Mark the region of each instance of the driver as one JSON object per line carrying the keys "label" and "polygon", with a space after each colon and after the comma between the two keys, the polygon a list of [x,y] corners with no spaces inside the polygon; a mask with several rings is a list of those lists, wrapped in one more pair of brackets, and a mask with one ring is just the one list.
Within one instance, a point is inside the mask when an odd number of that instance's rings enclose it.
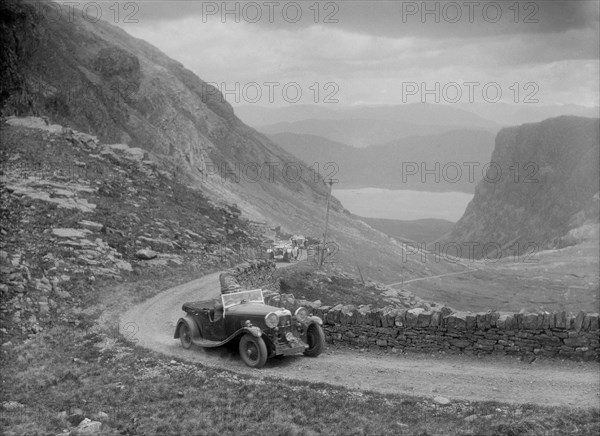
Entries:
{"label": "driver", "polygon": [[[235,277],[235,275],[228,271],[227,271],[220,274],[219,278],[221,289],[221,294],[226,294],[239,291],[242,288]],[[222,319],[223,311],[223,306],[220,300],[219,301],[215,301],[213,321],[217,321]]]}

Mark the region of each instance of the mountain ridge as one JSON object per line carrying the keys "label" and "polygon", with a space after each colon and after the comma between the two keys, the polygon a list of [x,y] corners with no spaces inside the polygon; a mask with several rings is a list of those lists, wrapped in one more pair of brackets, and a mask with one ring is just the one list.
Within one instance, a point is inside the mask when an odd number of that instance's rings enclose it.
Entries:
{"label": "mountain ridge", "polygon": [[[296,156],[307,164],[334,162],[340,171],[335,176],[340,182],[337,188],[374,187],[393,189],[403,189],[437,191],[455,191],[473,193],[476,185],[483,176],[483,168],[489,163],[494,145],[494,135],[485,131],[453,130],[445,133],[406,137],[382,144],[373,145],[363,148],[356,148],[315,135],[284,133],[270,135],[271,139],[291,154]],[[475,169],[470,171],[469,164]]]}

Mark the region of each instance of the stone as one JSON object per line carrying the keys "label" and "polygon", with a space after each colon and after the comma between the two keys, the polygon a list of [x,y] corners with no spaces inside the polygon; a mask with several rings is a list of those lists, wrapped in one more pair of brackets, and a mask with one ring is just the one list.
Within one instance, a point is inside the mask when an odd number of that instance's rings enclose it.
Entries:
{"label": "stone", "polygon": [[99,411],[94,417],[99,420],[107,420],[109,419],[109,415],[106,413],[102,411]]}
{"label": "stone", "polygon": [[581,311],[580,310],[575,319],[574,326],[574,327],[576,331],[580,331],[582,328],[584,320],[586,315],[585,312]]}
{"label": "stone", "polygon": [[416,327],[418,319],[418,317],[421,313],[425,311],[425,309],[421,308],[413,308],[415,309],[411,309],[406,312],[406,326],[410,328]]}
{"label": "stone", "polygon": [[93,435],[99,433],[102,427],[102,423],[97,421],[93,421],[87,418],[86,418],[81,421],[77,427],[76,432],[77,435]]}
{"label": "stone", "polygon": [[474,422],[479,417],[475,413],[464,418],[465,421],[470,422]]}
{"label": "stone", "polygon": [[406,315],[407,311],[405,310],[400,310],[398,314],[396,315],[395,320],[395,326],[398,327],[404,327],[406,324]]}
{"label": "stone", "polygon": [[82,413],[73,413],[66,418],[69,423],[74,426],[78,426],[81,422],[83,422],[85,418]]}
{"label": "stone", "polygon": [[9,411],[13,411],[22,409],[26,406],[18,402],[14,401],[3,401],[1,405],[3,410]]}
{"label": "stone", "polygon": [[525,313],[523,314],[519,314],[521,319],[521,328],[529,330],[536,330],[538,325],[538,314],[530,313]]}
{"label": "stone", "polygon": [[586,346],[589,344],[589,340],[582,336],[580,337],[567,338],[563,340],[564,344],[570,347],[579,347]]}
{"label": "stone", "polygon": [[538,326],[542,329],[545,330],[550,328],[550,315],[552,315],[548,312],[544,311],[545,312],[540,313],[541,321]]}
{"label": "stone", "polygon": [[480,330],[486,330],[490,328],[491,327],[490,320],[488,315],[490,315],[487,313],[480,313],[476,314],[476,320],[477,328]]}
{"label": "stone", "polygon": [[419,313],[417,317],[417,327],[422,328],[427,327],[431,324],[432,316],[432,312],[426,311]]}
{"label": "stone", "polygon": [[569,327],[567,324],[567,315],[565,311],[555,313],[555,327],[559,329],[565,329]]}
{"label": "stone", "polygon": [[119,260],[115,261],[115,266],[119,269],[131,272],[133,271],[133,269],[130,263],[126,261],[122,260]]}
{"label": "stone", "polygon": [[87,220],[83,220],[78,222],[79,225],[83,227],[92,231],[99,232],[103,229],[103,224]]}
{"label": "stone", "polygon": [[449,399],[441,396],[436,396],[435,398],[434,396],[433,402],[437,404],[443,406],[448,405],[452,402]]}
{"label": "stone", "polygon": [[476,327],[476,315],[468,313],[468,314],[465,315],[465,328],[468,330],[474,330]]}
{"label": "stone", "polygon": [[157,257],[157,253],[152,250],[148,248],[144,249],[141,249],[136,252],[136,257],[143,260],[148,260],[153,259]]}
{"label": "stone", "polygon": [[460,330],[464,331],[466,328],[466,320],[467,314],[465,313],[458,312],[450,315],[445,318],[447,329]]}
{"label": "stone", "polygon": [[453,339],[449,341],[452,346],[462,349],[470,345],[470,342],[466,340],[462,339]]}
{"label": "stone", "polygon": [[91,232],[86,229],[61,228],[52,228],[52,232],[55,236],[69,238],[82,238],[87,237],[85,236]]}
{"label": "stone", "polygon": [[165,249],[170,250],[174,249],[173,243],[170,241],[164,239],[158,238],[151,238],[143,236],[141,236],[137,239],[145,243],[150,245],[153,249]]}
{"label": "stone", "polygon": [[440,326],[442,319],[442,313],[437,311],[434,311],[431,316],[431,319],[430,326],[435,327],[436,327]]}
{"label": "stone", "polygon": [[44,315],[49,313],[49,304],[45,302],[38,302],[39,307],[39,311],[40,315]]}

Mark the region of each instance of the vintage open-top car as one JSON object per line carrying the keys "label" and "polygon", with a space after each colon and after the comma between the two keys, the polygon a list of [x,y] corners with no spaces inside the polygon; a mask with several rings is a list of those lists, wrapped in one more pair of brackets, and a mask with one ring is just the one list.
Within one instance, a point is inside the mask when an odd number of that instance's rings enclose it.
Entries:
{"label": "vintage open-top car", "polygon": [[292,244],[280,241],[273,244],[267,249],[267,253],[269,257],[269,259],[277,261],[291,262],[293,257],[293,249]]}
{"label": "vintage open-top car", "polygon": [[187,314],[178,320],[174,337],[180,340],[183,347],[189,349],[193,344],[203,347],[218,347],[233,341],[239,341],[240,356],[246,365],[256,368],[264,366],[268,357],[296,354],[301,352],[310,357],[316,357],[322,353],[325,343],[322,321],[319,317],[309,315],[306,308],[301,307],[296,310],[293,317],[291,311],[265,304],[262,289],[256,289],[222,294],[220,304],[213,300],[185,303],[182,308]]}

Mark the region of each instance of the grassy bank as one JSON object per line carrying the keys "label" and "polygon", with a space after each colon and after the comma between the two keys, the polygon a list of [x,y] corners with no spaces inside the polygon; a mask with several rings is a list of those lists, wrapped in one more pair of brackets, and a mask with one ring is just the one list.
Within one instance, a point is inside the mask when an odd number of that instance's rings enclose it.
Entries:
{"label": "grassy bank", "polygon": [[78,329],[67,331],[55,329],[25,342],[2,348],[2,359],[4,368],[2,382],[3,401],[15,401],[23,406],[2,413],[2,433],[8,435],[32,435],[53,434],[74,429],[73,424],[86,417],[102,422],[102,433],[131,435],[222,434],[250,435],[265,433],[283,435],[312,434],[478,435],[487,434],[510,435],[562,435],[566,434],[595,435],[600,429],[598,410],[583,411],[560,408],[543,408],[531,405],[513,406],[491,402],[481,403],[454,402],[444,407],[424,398],[355,391],[323,384],[283,381],[276,379],[244,376],[225,370],[212,369],[169,359],[136,347],[110,330],[89,331]]}

